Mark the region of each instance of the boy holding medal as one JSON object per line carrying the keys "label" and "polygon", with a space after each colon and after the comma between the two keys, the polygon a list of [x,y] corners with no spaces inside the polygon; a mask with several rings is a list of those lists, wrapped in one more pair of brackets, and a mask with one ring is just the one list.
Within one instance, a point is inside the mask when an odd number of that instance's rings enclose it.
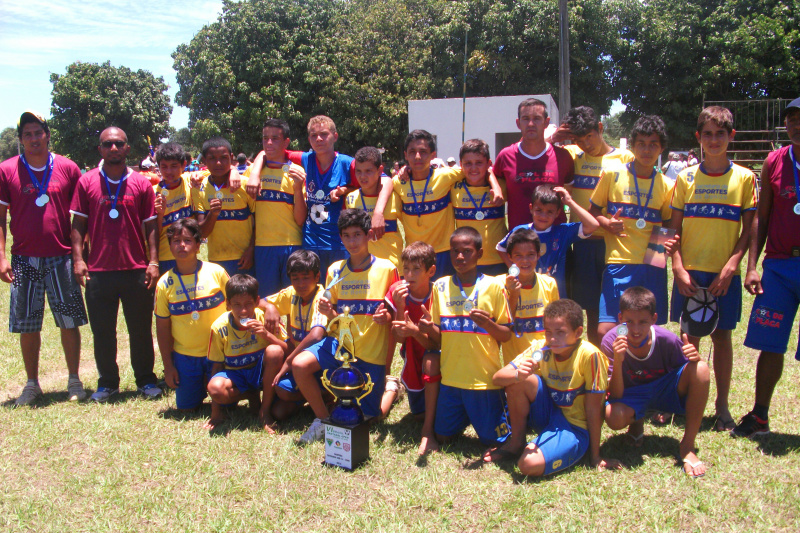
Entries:
{"label": "boy holding medal", "polygon": [[506,440],[509,431],[506,419],[503,387],[492,384],[491,377],[501,367],[500,342],[505,342],[512,336],[509,313],[501,281],[478,273],[477,266],[482,253],[482,240],[478,231],[470,227],[462,227],[453,232],[449,246],[455,275],[441,278],[434,283],[430,319],[423,317],[419,322],[420,328],[435,343],[441,345],[441,385],[439,391],[434,425],[436,441],[443,442],[460,435],[471,423],[482,443],[489,445],[500,444]]}
{"label": "boy holding medal", "polygon": [[[583,331],[583,310],[573,300],[563,299],[549,304],[544,311],[545,340],[537,341],[524,352],[493,376],[493,385],[505,387],[514,431],[504,447],[505,455],[512,456],[523,452],[517,464],[524,475],[538,477],[566,469],[578,462],[589,451],[591,465],[600,469],[620,469],[623,464],[613,459],[603,459],[600,455],[600,441],[603,418],[603,408],[608,380],[608,359],[595,346],[581,338]],[[539,433],[537,438],[521,450],[524,444],[526,423]]]}
{"label": "boy holding medal", "polygon": [[625,165],[603,170],[597,186],[591,196],[591,213],[605,231],[606,255],[606,267],[603,277],[598,333],[600,339],[616,325],[619,312],[619,298],[626,288],[634,286],[644,286],[656,295],[658,324],[666,323],[668,303],[667,274],[665,269],[644,263],[645,252],[654,227],[667,226],[672,215],[669,202],[672,188],[656,166],[659,155],[666,148],[667,138],[664,122],[659,116],[642,116],[634,125],[631,134],[631,139],[634,161]]}
{"label": "boy holding medal", "polygon": [[211,328],[211,338],[208,350],[208,361],[212,366],[212,377],[206,388],[212,400],[212,415],[203,428],[213,430],[226,418],[223,406],[236,405],[239,401],[247,399],[251,413],[261,413],[262,402],[260,394],[263,387],[264,401],[268,410],[272,400],[272,380],[283,361],[288,349],[285,332],[281,326],[274,334],[265,328],[263,311],[257,308],[259,301],[257,280],[251,276],[238,274],[228,280],[225,286],[228,312],[221,315],[215,320]]}
{"label": "boy holding medal", "polygon": [[[319,312],[327,317],[329,322],[349,307],[360,335],[354,339],[354,355],[358,359],[352,364],[371,378],[374,385],[371,393],[360,401],[365,416],[378,420],[386,415],[381,411],[381,401],[385,386],[385,362],[391,333],[388,320],[373,320],[373,316],[385,313],[383,299],[390,286],[400,279],[396,269],[390,261],[373,256],[369,251],[369,242],[372,237],[370,216],[364,210],[346,210],[341,213],[338,222],[340,237],[350,255],[350,259],[338,261],[329,267],[323,298],[319,302]],[[339,345],[336,336],[326,336],[323,340],[309,347],[294,358],[291,364],[292,374],[301,392],[314,412],[316,418],[300,439],[304,444],[323,439],[324,434],[323,419],[330,415],[323,398],[317,373],[325,369],[332,371],[341,366],[342,362],[333,358]]]}
{"label": "boy holding medal", "polygon": [[197,255],[202,239],[199,224],[192,217],[176,221],[168,227],[167,234],[176,266],[163,274],[157,283],[155,312],[157,340],[164,367],[164,374],[167,385],[176,390],[176,404],[178,409],[189,410],[199,407],[206,395],[206,386],[211,375],[211,367],[206,358],[208,351],[208,334],[215,320],[225,312],[225,285],[228,280],[228,273],[218,264],[198,260]]}
{"label": "boy holding medal", "polygon": [[200,226],[203,238],[208,238],[208,256],[210,261],[220,264],[231,275],[238,273],[251,273],[254,259],[254,241],[253,214],[255,210],[255,201],[247,195],[241,183],[234,189],[229,183],[232,173],[236,173],[234,177],[238,181],[238,173],[232,165],[232,155],[230,143],[221,137],[215,137],[206,141],[202,146],[203,159],[210,173],[199,188],[192,189],[191,194],[193,212]]}
{"label": "boy holding medal", "polygon": [[[749,170],[733,163],[727,158],[727,148],[735,133],[732,114],[728,109],[715,106],[703,109],[698,118],[696,137],[703,148],[704,161],[685,170],[678,175],[671,203],[673,214],[670,226],[675,229],[679,242],[672,255],[672,266],[674,277],[670,317],[673,322],[679,322],[685,298],[694,295],[699,287],[708,288],[710,293],[716,297],[720,316],[716,330],[712,334],[714,374],[717,388],[715,431],[729,431],[736,426],[728,408],[728,400],[733,363],[732,333],[741,318],[742,288],[740,264],[749,244],[750,234],[758,202],[758,193],[754,174]],[[690,342],[699,348],[700,337],[689,337]]]}
{"label": "boy holding medal", "polygon": [[156,196],[155,201],[155,208],[158,216],[159,238],[159,272],[164,273],[175,266],[175,262],[166,233],[169,226],[178,219],[192,217],[191,186],[188,177],[183,175],[185,153],[181,145],[171,142],[160,145],[155,156],[162,179],[154,188]]}

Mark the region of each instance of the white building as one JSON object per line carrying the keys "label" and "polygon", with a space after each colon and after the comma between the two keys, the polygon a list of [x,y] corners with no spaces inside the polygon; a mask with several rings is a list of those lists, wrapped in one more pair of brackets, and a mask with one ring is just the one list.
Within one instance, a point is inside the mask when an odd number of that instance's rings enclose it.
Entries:
{"label": "white building", "polygon": [[[519,103],[528,98],[535,98],[543,101],[547,106],[551,124],[557,126],[560,122],[559,110],[552,96],[548,95],[525,95],[473,98],[466,98],[466,118],[464,122],[464,139],[480,138],[487,142],[493,159],[503,148],[520,140],[520,132],[516,125],[517,111]],[[462,144],[462,98],[449,98],[447,99],[419,100],[408,101],[409,130],[424,129],[433,134],[437,141],[437,155],[444,160],[452,156],[458,160],[459,151]]]}

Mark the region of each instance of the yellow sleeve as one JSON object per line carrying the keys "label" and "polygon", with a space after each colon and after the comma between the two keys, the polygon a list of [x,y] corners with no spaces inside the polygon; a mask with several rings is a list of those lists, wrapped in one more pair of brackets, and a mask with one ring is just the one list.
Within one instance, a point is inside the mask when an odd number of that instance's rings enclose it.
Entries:
{"label": "yellow sleeve", "polygon": [[392,181],[393,191],[400,197],[402,202],[402,187],[399,178],[393,176]]}
{"label": "yellow sleeve", "polygon": [[662,221],[668,220],[672,218],[671,199],[672,194],[674,190],[675,186],[671,186],[662,175],[662,180],[664,193],[663,197],[664,199],[661,208]]}
{"label": "yellow sleeve", "polygon": [[597,185],[591,195],[590,202],[595,205],[604,209],[605,209],[608,204],[608,199],[611,182],[614,176],[614,172],[603,170]]}
{"label": "yellow sleeve", "polygon": [[595,348],[590,345],[593,350],[582,359],[581,372],[584,378],[585,386],[587,392],[605,392],[608,387],[608,360],[605,355]]}
{"label": "yellow sleeve", "polygon": [[509,325],[511,322],[511,316],[506,297],[505,298],[504,287],[499,283],[499,277],[493,281],[495,294],[494,301],[495,313],[495,322],[499,325]]}
{"label": "yellow sleeve", "polygon": [[556,301],[560,299],[560,294],[559,296],[558,288],[556,283],[552,283],[550,286],[548,293],[548,303]]}
{"label": "yellow sleeve", "polygon": [[431,317],[433,324],[440,325],[441,321],[440,316],[440,296],[437,287],[440,284],[437,282],[434,286],[432,290],[431,309],[430,308]]}
{"label": "yellow sleeve", "polygon": [[221,334],[221,328],[212,327],[208,354],[207,358],[211,361],[217,363],[224,363],[225,360],[224,355],[224,346],[225,344],[223,336]]}
{"label": "yellow sleeve", "polygon": [[271,295],[266,298],[268,302],[274,305],[282,316],[290,314],[291,310],[292,300],[290,290],[284,289],[277,293],[272,295]]}
{"label": "yellow sleeve", "polygon": [[[344,268],[344,262],[340,261],[337,261],[329,267],[326,278],[326,288],[335,279],[334,276],[336,270],[336,266],[340,265]],[[333,306],[338,302],[338,292],[340,284],[338,282],[335,286],[330,289],[331,296],[330,301]]]}
{"label": "yellow sleeve", "polygon": [[[203,190],[196,188],[191,188],[191,195],[192,211],[195,213],[199,213],[203,214],[207,212],[210,208],[206,199],[203,194]],[[206,186],[205,182],[202,186]]]}
{"label": "yellow sleeve", "polygon": [[461,168],[445,168],[443,169],[437,169],[436,174],[437,180],[441,180],[451,186],[458,182],[463,180],[465,176]]}
{"label": "yellow sleeve", "polygon": [[756,186],[756,180],[755,176],[752,172],[748,172],[743,180],[741,185],[742,189],[742,210],[748,210],[757,208],[758,198],[758,190]]}
{"label": "yellow sleeve", "polygon": [[676,180],[675,188],[673,189],[671,201],[671,207],[683,211],[684,211],[687,188],[687,178],[686,171],[682,171],[678,176]]}
{"label": "yellow sleeve", "polygon": [[354,191],[347,195],[345,199],[345,206],[347,209],[351,209],[355,208],[355,202],[358,192],[359,191]]}
{"label": "yellow sleeve", "polygon": [[155,314],[157,317],[166,318],[172,316],[169,310],[167,292],[167,287],[169,276],[169,272],[165,276],[160,279],[157,285],[156,296],[156,307]]}

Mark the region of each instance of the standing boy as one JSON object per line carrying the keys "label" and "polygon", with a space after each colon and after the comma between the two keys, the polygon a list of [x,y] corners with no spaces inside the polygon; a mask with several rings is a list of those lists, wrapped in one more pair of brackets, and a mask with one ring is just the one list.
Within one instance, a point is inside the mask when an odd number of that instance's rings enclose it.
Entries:
{"label": "standing boy", "polygon": [[154,187],[156,197],[155,202],[155,208],[158,216],[159,240],[159,269],[162,274],[175,266],[175,262],[167,235],[167,230],[172,223],[180,219],[192,216],[191,192],[191,184],[187,176],[183,176],[184,161],[185,153],[179,144],[170,142],[160,145],[156,153],[156,159],[162,178],[159,184]]}
{"label": "standing boy", "polygon": [[[685,299],[695,294],[700,287],[705,288],[716,298],[720,316],[716,330],[712,333],[714,373],[717,391],[715,431],[730,431],[735,425],[728,407],[728,400],[733,363],[732,333],[741,318],[742,290],[740,263],[747,249],[758,200],[754,174],[749,170],[733,163],[727,158],[727,148],[735,133],[732,113],[726,108],[715,106],[703,109],[698,118],[696,137],[703,147],[704,161],[697,166],[690,167],[679,174],[671,203],[673,213],[670,225],[680,237],[679,244],[671,257],[674,280],[671,305],[671,321],[679,322]],[[700,338],[690,336],[689,341],[699,348]]]}

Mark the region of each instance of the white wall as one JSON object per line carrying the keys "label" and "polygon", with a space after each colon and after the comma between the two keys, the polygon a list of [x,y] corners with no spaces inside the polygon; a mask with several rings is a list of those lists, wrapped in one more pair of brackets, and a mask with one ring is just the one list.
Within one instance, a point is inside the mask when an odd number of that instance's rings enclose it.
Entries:
{"label": "white wall", "polygon": [[[548,113],[552,124],[559,125],[560,117],[556,103],[551,95],[518,95],[466,99],[465,139],[480,138],[488,143],[492,159],[506,145],[510,144],[509,139],[518,139],[519,130],[516,125],[518,103],[528,98],[538,98],[548,105]],[[429,131],[437,138],[437,155],[444,160],[451,156],[457,159],[462,142],[462,99],[457,98],[449,99],[421,100],[408,100],[409,130],[422,129]],[[515,134],[502,136],[506,140],[498,139],[497,134]]]}

